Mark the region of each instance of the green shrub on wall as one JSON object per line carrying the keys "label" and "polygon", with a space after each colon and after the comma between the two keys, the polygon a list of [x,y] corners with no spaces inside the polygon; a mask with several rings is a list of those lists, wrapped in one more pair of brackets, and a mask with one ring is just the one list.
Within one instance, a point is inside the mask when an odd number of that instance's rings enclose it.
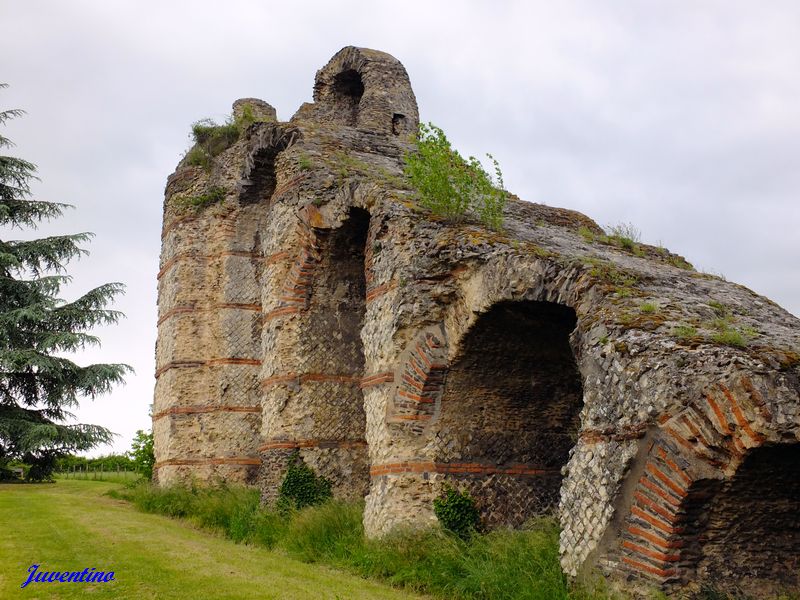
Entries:
{"label": "green shrub on wall", "polygon": [[191,136],[195,145],[186,153],[187,165],[200,166],[210,171],[212,160],[235,143],[248,128],[253,123],[265,121],[263,119],[255,117],[251,106],[245,106],[239,116],[235,117],[231,115],[222,125],[209,118],[199,120],[193,124]]}
{"label": "green shrub on wall", "polygon": [[440,496],[434,499],[433,505],[435,514],[440,523],[445,529],[454,533],[463,539],[469,538],[479,527],[480,516],[474,500],[467,492],[462,492],[448,486],[444,490]]}
{"label": "green shrub on wall", "polygon": [[278,507],[283,510],[301,509],[305,507],[320,504],[332,498],[331,483],[328,479],[317,475],[302,459],[299,454],[295,452],[290,459],[287,470],[279,490]]}
{"label": "green shrub on wall", "polygon": [[405,174],[418,193],[420,204],[437,214],[454,221],[462,220],[468,213],[474,214],[486,225],[497,230],[502,226],[503,210],[508,196],[503,187],[502,175],[497,161],[487,153],[494,166],[496,181],[486,172],[478,159],[471,156],[466,160],[454,149],[441,129],[430,123],[420,125],[415,151],[405,156]]}

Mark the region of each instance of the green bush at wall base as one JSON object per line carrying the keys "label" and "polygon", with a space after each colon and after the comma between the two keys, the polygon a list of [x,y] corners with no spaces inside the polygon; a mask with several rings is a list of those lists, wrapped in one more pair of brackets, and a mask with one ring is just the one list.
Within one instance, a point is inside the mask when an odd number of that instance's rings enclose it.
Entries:
{"label": "green bush at wall base", "polygon": [[439,497],[435,498],[433,503],[435,515],[443,527],[463,539],[469,538],[479,527],[480,516],[474,500],[467,492],[461,492],[448,486]]}
{"label": "green bush at wall base", "polygon": [[296,452],[290,459],[286,473],[279,489],[278,500],[278,507],[282,510],[298,510],[308,506],[320,504],[332,498],[331,482],[325,478],[317,475],[302,459]]}

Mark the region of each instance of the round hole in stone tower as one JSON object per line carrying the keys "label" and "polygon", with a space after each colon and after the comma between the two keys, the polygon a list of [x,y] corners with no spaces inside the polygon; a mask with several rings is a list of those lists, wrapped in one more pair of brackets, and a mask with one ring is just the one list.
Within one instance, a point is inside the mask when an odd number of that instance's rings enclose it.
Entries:
{"label": "round hole in stone tower", "polygon": [[725,481],[706,479],[693,483],[684,504],[686,531],[681,560],[687,567],[696,569],[693,579],[703,587],[721,593],[759,597],[776,597],[785,590],[800,591],[800,443],[760,447],[750,452],[733,477]]}
{"label": "round hole in stone tower", "polygon": [[458,489],[467,489],[477,502],[484,524],[490,527],[507,526],[517,527],[533,516],[552,513],[557,505],[562,477],[561,471],[577,438],[582,397],[581,377],[568,339],[577,322],[574,310],[562,305],[544,302],[501,302],[481,315],[464,337],[460,348],[447,373],[439,418],[433,426],[436,441],[435,462],[444,464],[440,468]]}
{"label": "round hole in stone tower", "polygon": [[352,69],[348,69],[338,74],[334,77],[333,86],[333,96],[335,104],[335,110],[343,117],[345,125],[354,126],[357,124],[358,111],[359,104],[364,92],[364,85],[360,74]]}

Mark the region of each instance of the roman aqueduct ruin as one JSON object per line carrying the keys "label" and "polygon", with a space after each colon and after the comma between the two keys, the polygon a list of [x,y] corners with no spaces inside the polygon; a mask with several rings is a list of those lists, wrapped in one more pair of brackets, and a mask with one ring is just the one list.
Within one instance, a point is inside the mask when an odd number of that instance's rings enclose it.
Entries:
{"label": "roman aqueduct ruin", "polygon": [[185,158],[167,182],[158,299],[159,310],[154,425],[158,483],[223,480],[259,486],[265,501],[273,500],[292,452],[333,483],[336,496],[366,500],[364,523],[368,535],[378,536],[399,525],[433,524],[432,501],[448,481],[476,497],[487,527],[519,526],[533,516],[554,511],[560,521],[562,565],[572,575],[594,569],[625,582],[670,590],[705,582],[762,595],[800,583],[800,321],[772,302],[739,285],[694,270],[681,258],[659,247],[614,245],[591,219],[575,212],[509,198],[502,230],[494,232],[471,220],[449,223],[420,208],[402,176],[403,157],[418,126],[417,104],[403,65],[385,53],[348,46],[316,74],[313,103],[304,104],[289,122],[278,122],[273,107],[254,98],[236,101],[233,112],[256,117],[245,133],[204,166]]}

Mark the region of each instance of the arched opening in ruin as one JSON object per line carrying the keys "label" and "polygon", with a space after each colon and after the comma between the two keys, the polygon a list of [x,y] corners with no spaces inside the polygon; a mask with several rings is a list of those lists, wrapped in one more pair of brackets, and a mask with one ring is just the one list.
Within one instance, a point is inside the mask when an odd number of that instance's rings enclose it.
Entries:
{"label": "arched opening in ruin", "polygon": [[397,136],[407,133],[409,133],[409,125],[407,117],[405,115],[398,113],[394,113],[392,119],[392,133]]}
{"label": "arched opening in ruin", "polygon": [[800,443],[766,446],[751,451],[732,478],[724,481],[704,479],[693,484],[685,501],[686,538],[680,561],[695,573],[691,579],[703,586],[722,592],[737,594],[751,594],[761,597],[776,595],[782,590],[800,591]]}
{"label": "arched opening in ruin", "polygon": [[254,163],[247,180],[243,183],[240,198],[240,204],[254,204],[268,201],[272,196],[275,190],[277,180],[275,162],[277,156],[284,148],[272,146],[259,150],[254,157]]}
{"label": "arched opening in ruin", "polygon": [[315,269],[308,311],[296,353],[305,363],[298,366],[298,372],[307,374],[301,384],[307,397],[309,417],[313,419],[314,439],[317,444],[314,466],[320,473],[332,481],[335,494],[340,497],[361,498],[366,495],[369,481],[365,437],[366,421],[360,382],[364,374],[364,354],[361,335],[366,309],[365,252],[369,223],[369,212],[352,207],[347,220],[320,240],[320,262]]}
{"label": "arched opening in ruin", "polygon": [[338,114],[342,116],[344,125],[353,126],[357,125],[358,110],[360,102],[364,92],[364,85],[360,74],[352,68],[338,73],[334,78],[332,88],[335,110]]}
{"label": "arched opening in ruin", "polygon": [[275,192],[277,182],[276,161],[279,154],[285,150],[292,143],[294,132],[288,133],[276,128],[271,128],[268,132],[262,146],[253,153],[250,158],[250,169],[242,180],[239,200],[241,204],[253,204],[269,201]]}
{"label": "arched opening in ruin", "polygon": [[482,315],[463,338],[460,349],[447,372],[440,417],[435,424],[436,463],[445,463],[438,467],[459,488],[466,488],[476,500],[486,526],[520,526],[532,516],[552,512],[557,505],[562,477],[561,471],[577,438],[583,383],[568,339],[577,322],[574,310],[566,306],[547,302],[500,302]]}

